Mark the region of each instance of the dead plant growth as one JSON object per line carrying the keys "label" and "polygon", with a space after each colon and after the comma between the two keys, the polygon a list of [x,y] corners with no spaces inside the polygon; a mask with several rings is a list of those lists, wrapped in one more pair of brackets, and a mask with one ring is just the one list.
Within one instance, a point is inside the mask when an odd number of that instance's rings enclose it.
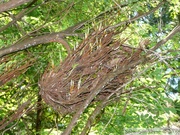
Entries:
{"label": "dead plant growth", "polygon": [[[55,69],[51,70],[47,69],[42,78],[39,84],[41,89],[40,93],[45,102],[53,107],[54,109],[62,114],[65,114],[75,112],[81,107],[83,103],[91,94],[97,87],[98,85],[102,83],[103,78],[107,76],[107,74],[113,73],[117,70],[121,70],[122,67],[128,67],[129,64],[139,60],[141,56],[143,50],[141,47],[137,48],[129,47],[131,46],[124,45],[125,40],[116,40],[112,37],[114,37],[115,33],[111,31],[106,31],[106,29],[102,29],[92,33],[85,39],[83,41],[72,54],[67,57],[61,65]],[[104,83],[102,87],[100,92],[94,98],[91,103],[96,101],[100,101],[115,91],[119,87],[125,83],[126,83],[129,78],[131,78],[134,68],[135,70],[136,65],[134,65],[129,68],[127,68],[124,72],[117,74],[112,78]],[[114,95],[118,95],[121,93],[121,89],[120,91]]]}

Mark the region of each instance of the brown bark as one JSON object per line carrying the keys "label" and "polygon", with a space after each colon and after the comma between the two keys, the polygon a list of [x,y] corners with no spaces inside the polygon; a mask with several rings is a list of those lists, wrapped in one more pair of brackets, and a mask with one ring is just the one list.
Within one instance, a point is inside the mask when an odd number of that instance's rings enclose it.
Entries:
{"label": "brown bark", "polygon": [[42,115],[41,117],[42,113],[42,102],[41,104],[42,99],[40,95],[38,95],[37,109],[37,113],[36,117],[37,115],[36,120],[36,135],[40,135],[41,125],[41,119]]}
{"label": "brown bark", "polygon": [[58,42],[64,45],[68,52],[68,53],[70,52],[70,48],[66,41],[63,38],[68,35],[71,35],[69,34],[64,33],[58,32],[60,33],[54,33],[40,36],[32,38],[25,39],[25,40],[19,43],[19,42],[16,43],[10,46],[5,48],[1,48],[0,51],[0,57],[1,57],[8,54],[19,51],[26,49],[30,47],[35,46],[41,44],[45,44],[51,42]]}
{"label": "brown bark", "polygon": [[0,13],[6,11],[8,11],[9,10],[17,7],[28,2],[33,1],[31,0],[11,0],[3,4],[0,4]]}

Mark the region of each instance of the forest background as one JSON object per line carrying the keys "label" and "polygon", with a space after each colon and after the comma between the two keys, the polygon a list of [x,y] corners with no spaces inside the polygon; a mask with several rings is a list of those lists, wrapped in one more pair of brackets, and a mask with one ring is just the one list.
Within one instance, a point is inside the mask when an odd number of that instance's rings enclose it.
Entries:
{"label": "forest background", "polygon": [[[180,59],[180,2],[176,0],[71,0],[1,0],[0,3],[0,133],[4,135],[9,134],[34,134],[38,135],[57,134],[92,134],[115,135],[133,133],[148,133],[152,132],[160,134],[168,133],[171,134],[180,132]],[[66,82],[47,74],[51,71],[56,74],[61,73],[65,73],[64,70],[68,71],[67,84],[71,88],[64,87],[66,93],[72,94],[76,92],[76,98],[68,104],[64,104],[54,100],[61,95],[49,86],[53,85],[51,80],[56,81],[62,84]],[[105,46],[113,52],[118,51],[117,55],[113,55],[113,58],[109,58],[111,53],[104,55],[106,64],[99,62],[93,62],[95,69],[86,66],[87,70],[81,68],[82,73],[77,72],[83,76],[77,78],[77,82],[73,80],[73,74],[77,75],[74,69],[79,68],[82,63],[71,63],[78,56],[84,56],[85,61],[92,60],[96,55],[100,57],[101,44]],[[93,75],[87,89],[82,85],[88,77],[81,74]],[[112,85],[112,83],[118,76],[124,80]],[[52,100],[42,93],[50,92],[54,96]],[[105,74],[102,79],[96,80],[102,71]],[[77,83],[79,92],[75,91],[75,84]],[[117,49],[113,48],[115,43],[118,43]],[[67,59],[71,59],[70,63],[66,64]],[[76,101],[81,98],[80,105]],[[93,87],[92,91],[89,91],[91,85]],[[72,111],[67,109],[73,107]],[[62,112],[63,108],[67,113]],[[88,49],[79,48],[81,46]],[[79,89],[84,89],[81,93]],[[95,71],[90,73],[91,69]],[[111,85],[111,89],[107,86]]]}

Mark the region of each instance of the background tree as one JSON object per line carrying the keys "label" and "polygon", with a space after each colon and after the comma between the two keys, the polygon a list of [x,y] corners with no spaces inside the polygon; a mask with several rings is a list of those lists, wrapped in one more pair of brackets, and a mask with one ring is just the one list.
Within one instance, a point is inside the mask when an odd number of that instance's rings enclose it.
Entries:
{"label": "background tree", "polygon": [[[81,1],[77,0],[69,0],[65,1],[57,0],[17,0],[7,1],[0,1],[0,84],[1,88],[0,101],[0,130],[2,134],[53,134],[54,131],[64,134],[84,134],[93,132],[97,134],[123,134],[129,127],[133,133],[132,128],[151,128],[158,127],[162,128],[166,124],[168,129],[173,125],[180,126],[174,122],[179,122],[179,79],[179,63],[180,25],[179,27],[180,2],[173,0],[154,0],[150,1],[144,0],[140,1],[132,0],[125,1],[109,0],[90,1],[86,0]],[[89,99],[86,100],[88,108],[77,108],[78,112],[70,113],[64,115],[56,111],[44,101],[39,93],[40,89],[39,83],[42,79],[43,73],[63,67],[63,62],[74,58],[72,54],[76,51],[78,47],[91,38],[97,39],[94,43],[95,47],[99,45],[101,38],[100,33],[93,36],[93,33],[97,33],[101,30],[112,33],[112,40],[106,38],[107,44],[111,47],[115,41],[120,41],[126,46],[134,48],[134,51],[126,58],[137,63],[130,63],[130,67],[126,67],[119,72],[125,73],[126,68],[135,69],[131,76],[120,86],[114,91],[122,90],[120,94],[113,92],[98,102],[93,102]],[[104,76],[105,84],[118,72],[117,67],[109,77]],[[137,61],[133,60],[136,53],[136,48],[140,48],[142,52],[140,56],[135,57]],[[73,65],[72,69],[76,68],[77,65]],[[110,66],[114,64],[111,60]],[[96,95],[91,97],[95,99]]]}

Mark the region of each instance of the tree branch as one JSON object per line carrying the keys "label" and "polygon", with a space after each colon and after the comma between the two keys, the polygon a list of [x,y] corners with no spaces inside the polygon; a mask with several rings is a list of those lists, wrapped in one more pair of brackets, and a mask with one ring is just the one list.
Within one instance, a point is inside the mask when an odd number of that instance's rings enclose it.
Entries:
{"label": "tree branch", "polygon": [[151,50],[152,51],[154,51],[160,47],[160,46],[164,44],[176,34],[179,32],[180,32],[180,25],[176,26],[167,36],[167,37],[158,42]]}
{"label": "tree branch", "polygon": [[86,135],[88,130],[90,130],[91,127],[93,123],[93,121],[97,116],[98,115],[100,114],[101,110],[107,106],[107,105],[111,103],[112,102],[106,102],[109,100],[106,100],[107,98],[104,100],[102,100],[104,101],[100,103],[94,110],[89,117],[84,128],[83,129],[80,135]]}
{"label": "tree branch", "polygon": [[64,38],[67,36],[78,36],[82,37],[83,34],[79,33],[74,33],[74,32],[82,27],[86,22],[86,20],[68,28],[67,29],[60,32],[53,33],[40,36],[34,37],[30,37],[20,42],[18,42],[8,47],[1,48],[0,51],[0,58],[8,54],[9,54],[20,51],[27,49],[27,48],[35,46],[40,44],[44,44],[52,42],[57,42],[63,44],[66,49],[69,55],[70,53],[71,55],[71,50],[68,43],[67,42]]}
{"label": "tree branch", "polygon": [[76,34],[69,34],[65,32],[58,32],[56,33],[48,34],[32,38],[30,38],[26,39],[19,43],[19,42],[16,43],[10,46],[5,48],[1,48],[0,51],[0,58],[8,54],[19,51],[27,49],[27,48],[41,44],[44,44],[52,42],[57,42],[63,44],[64,46],[67,50],[69,54],[71,54],[71,50],[68,44],[64,38],[67,36],[78,35]]}
{"label": "tree branch", "polygon": [[38,5],[29,10],[28,8],[22,9],[23,10],[19,12],[19,13],[12,17],[12,21],[11,21],[6,25],[0,28],[0,32],[1,32],[6,29],[10,26],[17,22],[18,21],[25,15],[31,12],[41,5],[41,4]]}
{"label": "tree branch", "polygon": [[16,7],[28,2],[32,1],[33,0],[11,0],[3,4],[0,4],[0,13],[5,11],[9,11],[8,10]]}
{"label": "tree branch", "polygon": [[108,27],[108,29],[113,29],[125,24],[130,23],[137,20],[150,14],[157,10],[157,9],[163,5],[166,1],[167,0],[163,0],[163,1],[159,3],[156,7],[149,11],[142,14],[136,16],[128,20],[124,21],[121,22],[115,25]]}

